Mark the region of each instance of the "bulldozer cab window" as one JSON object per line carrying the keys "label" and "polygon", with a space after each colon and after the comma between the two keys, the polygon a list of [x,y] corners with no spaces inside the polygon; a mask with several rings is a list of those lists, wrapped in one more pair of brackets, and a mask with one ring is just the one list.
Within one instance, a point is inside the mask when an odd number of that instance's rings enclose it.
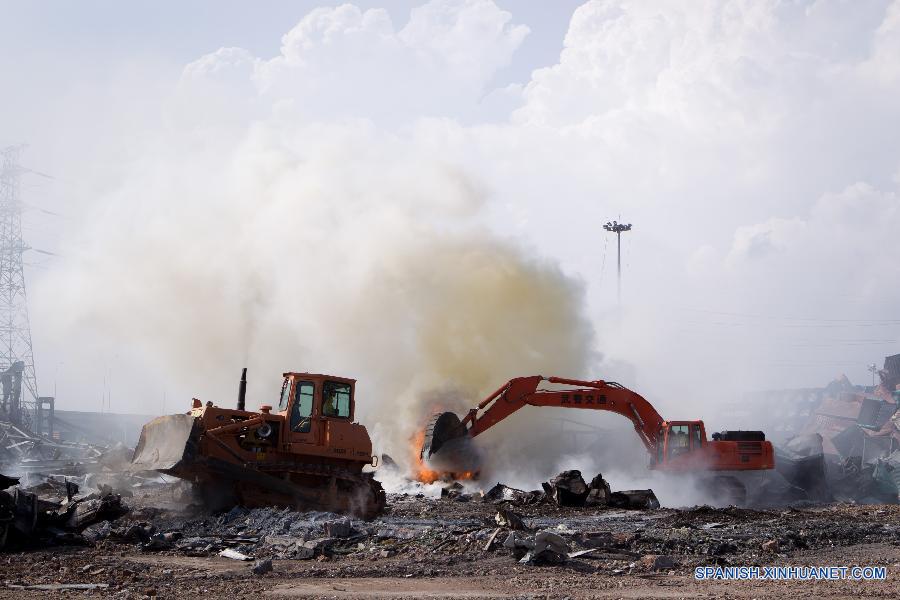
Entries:
{"label": "bulldozer cab window", "polygon": [[345,383],[326,381],[324,385],[323,396],[323,404],[322,415],[330,417],[349,418],[350,414],[351,386]]}
{"label": "bulldozer cab window", "polygon": [[699,424],[691,425],[691,449],[699,449],[702,444],[701,438],[702,439],[700,426]]}
{"label": "bulldozer cab window", "polygon": [[282,412],[287,410],[290,398],[290,378],[285,378],[281,392],[280,399],[278,406],[278,411]]}
{"label": "bulldozer cab window", "polygon": [[301,381],[296,384],[296,392],[290,422],[291,432],[308,433],[311,429],[311,419],[314,395],[314,384],[311,382]]}
{"label": "bulldozer cab window", "polygon": [[671,425],[668,438],[668,458],[674,458],[682,454],[689,452],[689,425]]}

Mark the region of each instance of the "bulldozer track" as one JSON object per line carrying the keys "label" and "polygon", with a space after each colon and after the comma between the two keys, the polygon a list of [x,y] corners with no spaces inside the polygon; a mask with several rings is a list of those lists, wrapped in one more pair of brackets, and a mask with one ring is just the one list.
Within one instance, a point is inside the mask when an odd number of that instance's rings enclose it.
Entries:
{"label": "bulldozer track", "polygon": [[[242,468],[249,472],[257,472],[264,476],[277,478],[294,489],[295,498],[293,503],[328,511],[334,507],[334,499],[319,495],[325,491],[326,485],[319,488],[308,488],[290,479],[290,475],[311,476],[325,480],[344,481],[356,491],[350,493],[351,496],[358,492],[363,500],[362,505],[356,507],[356,512],[367,519],[383,511],[386,501],[386,497],[380,483],[375,480],[372,473],[357,473],[325,464],[299,464],[288,461],[281,462],[255,463],[245,464]],[[253,504],[255,499],[268,496],[270,503],[273,498],[289,498],[293,493],[269,486],[261,480],[258,487],[245,487],[239,480],[235,480],[235,488],[239,498],[248,504]],[[338,494],[336,489],[333,494]]]}
{"label": "bulldozer track", "polygon": [[300,464],[288,461],[282,462],[269,462],[245,463],[244,467],[271,474],[289,472],[293,472],[314,475],[333,476],[348,480],[353,480],[361,483],[372,479],[374,473],[356,473],[326,464]]}

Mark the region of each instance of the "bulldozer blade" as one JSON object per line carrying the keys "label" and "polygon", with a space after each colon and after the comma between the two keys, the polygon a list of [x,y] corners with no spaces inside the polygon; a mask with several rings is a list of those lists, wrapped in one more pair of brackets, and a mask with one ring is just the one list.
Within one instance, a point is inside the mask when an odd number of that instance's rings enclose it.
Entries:
{"label": "bulldozer blade", "polygon": [[451,412],[444,412],[434,416],[427,427],[421,454],[422,459],[429,469],[445,474],[449,478],[455,478],[466,473],[470,478],[480,472],[482,461],[481,454],[469,434],[467,429],[461,422],[457,415]]}
{"label": "bulldozer blade", "polygon": [[140,438],[132,459],[132,470],[146,470],[167,471],[176,468],[185,457],[195,420],[193,416],[189,414],[160,416],[143,426]]}

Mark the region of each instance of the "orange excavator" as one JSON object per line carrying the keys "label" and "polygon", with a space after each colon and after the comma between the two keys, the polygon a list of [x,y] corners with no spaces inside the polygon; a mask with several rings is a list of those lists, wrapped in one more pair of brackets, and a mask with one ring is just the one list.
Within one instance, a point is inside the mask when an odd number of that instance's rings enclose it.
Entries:
{"label": "orange excavator", "polygon": [[[557,407],[607,411],[617,413],[631,420],[637,434],[649,453],[651,469],[681,473],[703,473],[702,484],[717,496],[735,504],[743,504],[746,500],[746,488],[734,472],[774,469],[774,455],[772,445],[761,431],[726,431],[715,433],[708,439],[703,421],[666,421],[643,396],[617,383],[599,380],[587,381],[536,375],[510,380],[469,411],[461,421],[453,412],[436,413],[426,428],[420,458],[429,468],[439,472],[446,478],[454,479],[461,473],[477,472],[481,460],[477,451],[466,441],[483,433],[494,425],[525,406]],[[559,389],[538,389],[543,382],[563,387]]]}

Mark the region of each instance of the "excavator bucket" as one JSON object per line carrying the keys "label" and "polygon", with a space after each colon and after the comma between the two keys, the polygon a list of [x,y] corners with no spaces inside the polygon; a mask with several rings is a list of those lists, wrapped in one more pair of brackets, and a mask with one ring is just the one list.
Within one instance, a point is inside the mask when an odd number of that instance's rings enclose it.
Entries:
{"label": "excavator bucket", "polygon": [[426,428],[421,455],[422,461],[432,470],[444,474],[446,478],[475,478],[480,471],[482,463],[481,454],[469,434],[467,429],[462,423],[456,414],[449,412],[435,414]]}
{"label": "excavator bucket", "polygon": [[132,470],[147,470],[168,471],[176,468],[185,459],[188,452],[188,445],[194,425],[195,418],[191,414],[163,415],[144,425],[140,438],[132,459]]}

